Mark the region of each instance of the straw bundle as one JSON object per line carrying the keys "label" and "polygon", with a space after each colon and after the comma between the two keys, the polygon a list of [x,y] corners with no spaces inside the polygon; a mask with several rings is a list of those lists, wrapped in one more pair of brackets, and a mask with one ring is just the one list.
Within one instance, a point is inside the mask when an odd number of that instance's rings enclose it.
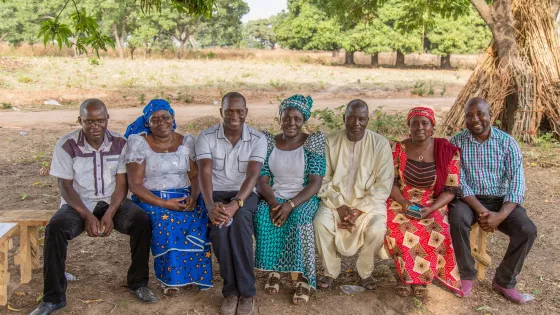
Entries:
{"label": "straw bundle", "polygon": [[499,62],[492,43],[481,58],[471,77],[457,98],[455,103],[443,122],[444,130],[450,134],[464,128],[464,105],[471,97],[481,97],[486,99],[491,106],[491,113],[493,121],[498,120],[505,122],[508,117],[505,106],[508,95],[518,95],[518,107],[514,114],[513,125],[507,127],[512,134],[525,142],[533,141],[542,122],[547,119],[551,129],[556,135],[560,137],[560,107],[555,104],[560,98],[560,66],[558,40],[554,23],[549,12],[549,7],[546,0],[527,1],[523,0],[512,0],[512,7],[517,35],[516,39],[519,50],[519,59],[509,64],[505,64]]}

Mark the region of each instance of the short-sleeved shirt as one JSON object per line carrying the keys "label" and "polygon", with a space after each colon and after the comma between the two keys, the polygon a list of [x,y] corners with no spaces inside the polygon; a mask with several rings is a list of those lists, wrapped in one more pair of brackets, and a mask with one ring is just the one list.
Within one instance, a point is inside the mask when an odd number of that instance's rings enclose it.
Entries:
{"label": "short-sleeved shirt", "polygon": [[467,128],[450,139],[450,142],[461,149],[462,158],[461,181],[461,186],[464,197],[475,195],[483,195],[503,197],[505,201],[521,204],[523,202],[525,190],[525,180],[522,153],[515,139],[506,133],[496,128],[491,127],[489,138],[480,144]]}
{"label": "short-sleeved shirt", "polygon": [[222,124],[217,124],[201,132],[198,137],[196,145],[196,160],[212,159],[212,182],[214,191],[238,191],[246,177],[247,168],[249,161],[253,161],[264,163],[267,151],[267,141],[265,136],[254,128],[244,124],[241,138],[234,147],[225,136]]}
{"label": "short-sleeved shirt", "polygon": [[190,182],[187,173],[190,169],[190,160],[195,160],[195,139],[193,135],[188,134],[183,137],[182,143],[175,152],[163,153],[154,152],[143,136],[139,135],[130,135],[128,139],[127,150],[125,154],[125,163],[145,163],[145,170],[143,184],[147,189],[157,191],[172,189],[184,188],[190,185]]}
{"label": "short-sleeved shirt", "polygon": [[[109,203],[116,186],[116,175],[126,173],[126,167],[124,161],[124,156],[127,140],[120,135],[108,130],[105,135],[103,144],[97,151],[89,145],[85,139],[85,135],[82,130],[77,130],[60,138],[55,146],[50,171],[50,175],[64,179],[73,180],[73,186],[87,208],[92,212],[99,201],[104,201]],[[65,200],[61,197],[61,205],[67,204]]]}

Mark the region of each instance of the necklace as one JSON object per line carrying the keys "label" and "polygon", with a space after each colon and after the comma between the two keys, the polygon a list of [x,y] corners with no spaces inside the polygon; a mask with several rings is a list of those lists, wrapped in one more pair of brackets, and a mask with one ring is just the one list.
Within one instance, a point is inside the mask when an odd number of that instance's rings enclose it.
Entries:
{"label": "necklace", "polygon": [[423,161],[424,158],[423,155],[424,154],[430,149],[433,143],[433,141],[430,141],[430,144],[426,150],[421,153],[417,150],[415,149],[417,148],[413,148],[418,154],[419,155],[418,159],[420,162]]}
{"label": "necklace", "polygon": [[169,145],[172,143],[173,139],[173,135],[172,133],[170,141],[167,144],[160,142],[157,138],[153,137],[156,141],[156,142],[165,147],[165,149],[164,153],[168,153],[169,151]]}

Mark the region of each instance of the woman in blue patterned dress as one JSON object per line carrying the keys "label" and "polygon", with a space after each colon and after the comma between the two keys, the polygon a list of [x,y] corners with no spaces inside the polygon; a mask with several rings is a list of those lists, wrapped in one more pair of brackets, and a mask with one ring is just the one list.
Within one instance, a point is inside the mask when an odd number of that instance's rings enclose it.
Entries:
{"label": "woman in blue patterned dress", "polygon": [[313,218],[319,206],[319,200],[316,195],[320,188],[326,165],[324,149],[325,141],[324,135],[319,132],[310,135],[302,132],[302,127],[311,115],[312,98],[296,94],[280,103],[280,118],[282,133],[274,136],[266,132],[268,147],[267,157],[264,164],[257,185],[258,192],[262,199],[259,203],[254,219],[256,246],[255,268],[270,272],[264,290],[271,295],[279,292],[280,272],[295,272],[299,274],[293,299],[293,304],[302,304],[308,301],[311,288],[316,289],[315,244],[313,226]]}
{"label": "woman in blue patterned dress", "polygon": [[175,132],[174,112],[166,100],[152,100],[144,109],[144,114],[128,127],[125,136],[128,140],[125,158],[127,166],[129,189],[133,194],[132,199],[150,216],[152,229],[152,251],[156,278],[162,283],[164,295],[177,295],[180,287],[192,284],[203,290],[212,287],[212,271],[210,242],[207,231],[208,217],[200,193],[198,182],[197,165],[194,160],[195,152],[195,137],[189,134],[184,136]]}

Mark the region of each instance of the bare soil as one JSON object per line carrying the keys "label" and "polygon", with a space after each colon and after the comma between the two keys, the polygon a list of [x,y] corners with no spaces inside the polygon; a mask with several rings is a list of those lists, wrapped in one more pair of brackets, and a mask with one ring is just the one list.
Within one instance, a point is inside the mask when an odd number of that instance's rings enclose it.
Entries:
{"label": "bare soil", "polygon": [[[337,286],[344,284],[357,284],[359,279],[354,270],[355,257],[343,258],[343,273],[331,291],[317,291],[306,305],[292,306],[293,284],[287,275],[283,278],[280,295],[270,296],[263,291],[266,273],[257,272],[257,301],[255,314],[546,314],[560,314],[560,262],[557,257],[560,253],[560,212],[557,205],[560,201],[560,168],[556,159],[557,149],[548,149],[545,163],[531,147],[523,147],[526,155],[527,197],[524,204],[539,230],[539,236],[519,277],[518,289],[534,294],[537,300],[525,306],[511,304],[491,291],[490,283],[508,243],[504,235],[497,233],[490,236],[488,246],[493,262],[484,281],[477,282],[472,296],[462,300],[436,284],[430,285],[428,297],[423,300],[398,297],[394,290],[396,274],[392,262],[379,260],[374,273],[380,284],[376,291],[347,296]],[[87,97],[108,97],[111,117],[110,128],[120,133],[142,111],[135,93],[144,87],[126,88],[114,77],[116,88],[104,87],[93,79],[90,87],[67,88],[66,74],[55,74],[68,70],[64,65],[75,70],[88,61],[58,58],[16,60],[0,73],[0,102],[7,100],[22,111],[0,110],[0,212],[21,209],[58,209],[60,199],[55,178],[41,175],[48,167],[56,140],[62,135],[78,127],[76,120],[79,101]],[[148,305],[138,303],[125,287],[126,271],[130,262],[127,236],[114,232],[109,238],[97,239],[82,235],[70,242],[66,268],[79,280],[70,282],[68,288],[68,305],[59,314],[218,314],[222,298],[218,264],[214,262],[215,287],[201,293],[196,289],[183,289],[178,297],[165,298],[152,274],[150,285],[161,299],[158,304]],[[388,87],[378,88],[385,83],[371,84],[372,89],[360,89],[343,84],[352,75],[363,75],[370,70],[312,66],[306,70],[329,71],[325,82],[332,80],[349,89],[341,94],[319,88],[313,94],[317,108],[334,107],[361,96],[373,107],[385,105],[384,110],[392,112],[407,110],[416,104],[433,106],[441,117],[453,102],[452,94],[442,98],[420,98],[410,96],[410,78],[419,72],[383,72]],[[179,100],[175,107],[180,130],[196,133],[202,128],[217,122],[218,106],[212,104],[219,92],[214,85],[201,93],[214,93],[205,100],[188,103]],[[291,93],[292,89],[278,91],[273,88],[260,88],[251,85],[243,89],[249,90],[249,122],[263,128],[274,128],[278,100]],[[11,259],[10,266],[9,306],[26,313],[32,311],[42,294],[42,269],[35,270],[30,284],[20,285],[18,268]],[[71,100],[58,107],[41,106],[43,100],[57,95],[70,95]],[[280,72],[291,65],[256,66],[251,70],[259,76],[266,72]],[[456,90],[465,82],[456,78],[453,72],[433,72],[431,76],[457,81]],[[161,62],[178,73],[193,64],[173,61]],[[125,99],[118,93],[130,95],[130,104],[117,104],[116,99]],[[398,80],[409,82],[405,90],[393,88]],[[114,67],[117,74],[122,65],[108,59],[107,68]],[[18,76],[31,76],[34,83],[20,83]],[[225,64],[211,64],[210,69],[216,69]],[[0,313],[12,313],[6,308],[0,308]],[[344,73],[344,79],[336,79],[338,73]],[[270,85],[265,76],[258,79]],[[49,66],[50,71],[35,69]],[[144,88],[153,89],[147,81]],[[150,71],[155,71],[150,64],[146,64]],[[288,82],[302,80],[292,77]],[[63,80],[57,88],[56,80]]]}

